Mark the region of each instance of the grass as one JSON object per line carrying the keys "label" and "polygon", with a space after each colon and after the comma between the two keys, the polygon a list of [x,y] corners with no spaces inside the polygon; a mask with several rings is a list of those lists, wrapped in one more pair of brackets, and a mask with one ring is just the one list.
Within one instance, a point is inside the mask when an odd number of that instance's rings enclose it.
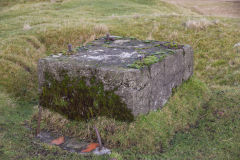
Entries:
{"label": "grass", "polygon": [[172,145],[171,149],[166,153],[164,154],[163,158],[178,159],[187,159],[191,156],[191,159],[238,159],[240,155],[239,148],[240,142],[237,137],[239,136],[240,129],[239,126],[240,125],[239,118],[239,93],[240,95],[239,88],[225,87],[216,87],[212,89],[213,95],[208,103],[205,107],[206,111],[197,122],[196,124],[189,129],[177,133],[171,143]]}
{"label": "grass", "polygon": [[[167,148],[169,141],[176,131],[184,128],[188,125],[193,125],[202,111],[202,105],[207,102],[209,96],[209,92],[206,86],[201,82],[195,79],[192,79],[177,90],[175,94],[169,102],[163,109],[156,112],[152,112],[146,116],[139,116],[134,123],[119,122],[112,119],[100,118],[96,120],[94,119],[87,123],[81,122],[69,121],[59,115],[52,113],[47,110],[43,113],[43,124],[42,128],[55,132],[58,132],[62,134],[94,141],[97,138],[92,128],[93,124],[94,124],[98,127],[106,147],[122,149],[128,148],[134,152],[141,153],[152,153],[161,152]],[[35,120],[32,124],[36,124]],[[86,132],[90,127],[90,131]],[[35,117],[37,117],[36,113]]]}
{"label": "grass", "polygon": [[[239,107],[240,101],[239,97],[240,75],[240,55],[232,47],[239,42],[240,33],[239,29],[240,19],[204,17],[179,7],[155,0],[124,0],[120,1],[114,0],[59,0],[53,3],[47,0],[37,0],[29,2],[25,0],[17,1],[5,1],[0,2],[0,97],[0,159],[84,159],[81,156],[63,151],[56,147],[50,147],[38,142],[33,141],[32,133],[23,126],[25,120],[29,121],[36,110],[32,103],[36,103],[38,98],[37,91],[37,62],[39,58],[67,49],[68,42],[76,47],[104,34],[109,31],[115,35],[134,37],[141,39],[172,41],[182,44],[190,44],[195,50],[195,65],[194,78],[178,89],[165,107],[161,110],[145,116],[139,116],[133,124],[129,124],[102,118],[97,122],[105,144],[115,149],[111,157],[118,157],[118,159],[222,159],[237,159],[239,155],[239,143],[238,139],[239,129]],[[60,129],[62,133],[89,139],[96,140],[95,134],[85,129],[94,122],[79,125],[74,122],[65,121],[64,126],[57,122],[62,118],[55,115],[53,119],[45,120],[42,127],[48,129]],[[190,21],[200,21],[204,18],[211,22],[219,19],[219,23],[208,25],[210,26],[188,28],[182,24]],[[110,124],[110,128],[101,124]],[[107,160],[110,157],[99,157]],[[114,134],[110,134],[114,127]],[[46,116],[54,113],[46,113]]]}
{"label": "grass", "polygon": [[[17,102],[13,100],[6,94],[1,92],[0,95],[0,156],[1,160],[20,159],[32,159],[36,160],[45,159],[87,159],[83,157],[76,154],[71,153],[67,153],[67,152],[60,149],[58,147],[50,146],[40,143],[34,139],[33,131],[29,130],[26,126],[25,120],[30,118],[33,111],[33,104],[22,101]],[[94,159],[106,159],[106,157],[92,157],[90,158]]]}
{"label": "grass", "polygon": [[[113,0],[109,0],[104,3],[94,0],[92,4],[85,0],[78,1],[74,0],[71,1],[64,1],[61,3],[49,3],[48,1],[31,3],[18,3],[10,7],[4,7],[1,12],[0,33],[0,62],[1,68],[4,68],[0,72],[1,77],[0,82],[7,89],[8,93],[12,93],[19,98],[20,95],[26,99],[37,99],[37,82],[36,65],[38,59],[52,53],[59,52],[67,48],[67,43],[72,43],[74,47],[78,46],[94,38],[103,35],[109,30],[113,34],[128,36],[133,36],[141,39],[145,39],[149,37],[156,40],[173,41],[190,44],[194,47],[196,54],[195,58],[197,59],[195,68],[200,77],[210,83],[213,75],[218,83],[225,84],[229,83],[239,85],[239,56],[231,47],[238,42],[239,30],[236,29],[237,25],[226,19],[222,19],[221,23],[203,29],[197,30],[186,29],[182,24],[186,22],[190,19],[202,19],[195,16],[191,17],[191,13],[169,5],[163,2],[153,1],[144,5],[143,1],[122,1],[117,3]],[[222,60],[223,53],[226,58],[222,64],[212,66],[212,64],[217,63]],[[23,30],[26,24],[32,27],[28,30]],[[115,11],[114,7],[121,8],[122,11]],[[210,58],[212,63],[207,63]],[[205,72],[206,68],[210,72]],[[220,46],[214,48],[212,46]],[[228,67],[230,62],[232,65]]]}

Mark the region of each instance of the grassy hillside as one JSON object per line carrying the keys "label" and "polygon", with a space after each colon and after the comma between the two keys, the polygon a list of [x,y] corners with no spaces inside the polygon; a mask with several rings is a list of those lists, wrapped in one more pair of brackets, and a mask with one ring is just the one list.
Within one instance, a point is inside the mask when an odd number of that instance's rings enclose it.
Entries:
{"label": "grassy hillside", "polygon": [[[123,26],[121,28],[115,28],[123,25],[121,18],[122,19],[136,19],[136,22],[141,22],[142,16],[149,16],[161,14],[177,13],[178,14],[182,13],[181,10],[164,2],[152,1],[125,0],[121,1],[111,0],[72,0],[70,1],[56,1],[54,4],[49,1],[22,1],[13,5],[14,1],[2,8],[0,16],[0,58],[2,70],[0,72],[0,85],[2,85],[6,88],[8,92],[12,93],[16,96],[20,96],[29,99],[36,99],[36,90],[37,86],[36,71],[36,63],[39,58],[51,53],[54,53],[66,49],[68,43],[72,43],[75,47],[81,45],[88,40],[98,37],[104,34],[110,29],[112,33],[117,32],[125,32],[120,34],[125,34],[130,30]],[[144,38],[144,36],[138,36],[140,38]],[[127,26],[131,28],[135,26]],[[128,21],[128,24],[133,22]],[[140,26],[140,29],[145,29]],[[137,36],[137,34],[131,36]]]}
{"label": "grassy hillside", "polygon": [[[36,63],[39,58],[65,49],[68,43],[72,43],[74,46],[78,46],[89,40],[104,34],[109,30],[112,34],[116,34],[124,36],[134,36],[141,39],[149,38],[158,40],[173,41],[181,43],[188,43],[194,47],[196,54],[196,69],[200,77],[210,82],[213,77],[219,84],[228,84],[239,83],[239,71],[236,70],[239,68],[239,56],[233,52],[232,46],[238,42],[239,31],[235,25],[226,20],[222,20],[220,23],[199,31],[193,30],[186,30],[182,24],[190,19],[200,19],[203,17],[194,16],[190,16],[192,13],[160,1],[123,0],[119,2],[115,0],[95,0],[90,1],[84,0],[72,0],[52,3],[48,1],[39,1],[32,3],[24,2],[10,6],[2,7],[0,17],[0,58],[1,63],[0,80],[0,85],[3,85],[9,93],[26,98],[36,99],[36,90],[37,86],[36,71]],[[221,60],[224,55],[227,59]],[[212,63],[208,63],[209,58]],[[204,72],[207,68],[208,72]],[[229,68],[229,63],[232,64]]]}
{"label": "grassy hillside", "polygon": [[[232,47],[240,41],[239,19],[204,17],[185,9],[157,0],[58,0],[54,1],[46,0],[38,0],[30,1],[24,0],[18,1],[2,0],[0,4],[0,122],[0,158],[9,159],[42,159],[43,157],[61,159],[79,159],[83,157],[62,151],[55,147],[50,147],[40,143],[33,144],[30,131],[26,129],[21,125],[25,120],[29,120],[36,110],[31,106],[38,100],[37,89],[37,63],[38,59],[47,55],[65,50],[70,42],[75,47],[83,44],[109,32],[114,35],[135,37],[141,39],[150,39],[166,41],[174,41],[179,43],[192,45],[195,52],[195,65],[194,78],[178,89],[164,109],[145,116],[141,116],[132,124],[121,123],[110,120],[102,119],[98,124],[101,131],[105,144],[114,149],[114,156],[126,159],[146,158],[151,159],[165,158],[170,159],[184,159],[191,157],[190,159],[233,159],[239,157],[239,142],[237,138],[239,131],[239,113],[240,95],[239,91],[240,81],[240,54]],[[94,133],[85,133],[86,128],[92,123],[78,125],[75,121],[62,126],[55,120],[45,120],[43,124],[51,124],[45,129],[60,129],[61,133],[77,136],[81,138],[96,139]],[[112,124],[116,127],[115,134],[110,135],[105,125],[101,127],[101,123]],[[77,133],[69,133],[73,128]],[[18,98],[21,102],[12,100]],[[188,24],[193,24],[190,28]]]}

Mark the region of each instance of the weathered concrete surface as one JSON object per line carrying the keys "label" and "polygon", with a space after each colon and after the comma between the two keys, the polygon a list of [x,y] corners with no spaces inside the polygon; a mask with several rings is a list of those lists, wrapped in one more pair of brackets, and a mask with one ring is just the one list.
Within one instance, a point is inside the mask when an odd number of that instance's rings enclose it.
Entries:
{"label": "weathered concrete surface", "polygon": [[[141,41],[134,39],[115,37],[115,40],[107,42],[103,37],[90,43],[84,47],[78,48],[78,52],[72,55],[54,55],[39,60],[38,68],[39,72],[39,77],[40,95],[42,91],[41,89],[45,82],[44,72],[52,73],[57,80],[61,79],[58,71],[64,69],[70,77],[90,77],[94,76],[104,84],[104,90],[112,90],[117,87],[115,94],[119,95],[128,108],[132,110],[133,115],[145,114],[152,110],[155,110],[161,107],[166,103],[170,96],[173,88],[180,85],[183,81],[187,80],[193,73],[193,49],[188,45],[177,45],[173,43],[153,41]],[[147,56],[154,56],[158,58],[158,62],[150,65],[145,65],[141,69],[137,69],[129,67],[137,61],[142,62]]]}

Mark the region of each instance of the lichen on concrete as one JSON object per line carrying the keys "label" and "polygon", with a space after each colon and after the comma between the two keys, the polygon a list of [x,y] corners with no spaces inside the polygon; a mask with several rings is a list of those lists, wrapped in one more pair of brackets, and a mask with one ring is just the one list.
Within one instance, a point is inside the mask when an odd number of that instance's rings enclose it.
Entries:
{"label": "lichen on concrete", "polygon": [[[108,116],[119,120],[128,119],[132,119],[131,115],[145,114],[152,110],[155,110],[163,106],[171,95],[172,88],[178,86],[192,75],[193,71],[193,52],[191,47],[187,45],[180,45],[175,43],[154,41],[143,41],[132,38],[110,37],[115,40],[106,41],[106,37],[102,37],[91,42],[84,46],[78,47],[76,52],[70,55],[59,54],[55,56],[51,56],[41,59],[38,64],[39,74],[39,80],[40,104],[53,110],[58,111],[66,115],[71,119],[85,119],[96,116]],[[99,104],[102,105],[103,110],[98,108]],[[60,72],[64,71],[64,77]],[[66,99],[67,95],[71,97]],[[46,73],[50,75],[46,77]]]}

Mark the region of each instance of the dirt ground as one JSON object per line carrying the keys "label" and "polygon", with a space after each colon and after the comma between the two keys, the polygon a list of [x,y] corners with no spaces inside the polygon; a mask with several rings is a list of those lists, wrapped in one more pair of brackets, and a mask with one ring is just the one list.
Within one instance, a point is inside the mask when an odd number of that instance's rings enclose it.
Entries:
{"label": "dirt ground", "polygon": [[227,17],[231,17],[240,18],[240,0],[165,0],[165,1],[176,4],[181,5],[186,8],[188,8],[195,12],[197,12],[204,15],[218,16]]}

